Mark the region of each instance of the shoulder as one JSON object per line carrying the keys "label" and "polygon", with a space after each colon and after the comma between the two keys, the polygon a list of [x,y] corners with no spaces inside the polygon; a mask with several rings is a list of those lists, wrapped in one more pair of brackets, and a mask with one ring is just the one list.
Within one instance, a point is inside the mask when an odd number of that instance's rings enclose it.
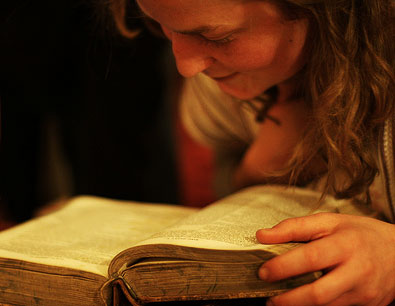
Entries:
{"label": "shoulder", "polygon": [[201,73],[200,73],[195,76],[184,80],[183,87],[181,94],[181,102],[186,101],[189,105],[194,104],[213,106],[223,105],[228,103],[235,99],[228,95],[222,92],[215,82],[215,81]]}
{"label": "shoulder", "polygon": [[181,93],[179,103],[179,107],[181,119],[184,125],[191,134],[200,141],[215,147],[243,147],[254,139],[259,127],[258,123],[255,120],[256,113],[250,108],[246,107],[246,103],[231,96],[223,92],[212,79],[201,73],[193,77],[185,79]]}

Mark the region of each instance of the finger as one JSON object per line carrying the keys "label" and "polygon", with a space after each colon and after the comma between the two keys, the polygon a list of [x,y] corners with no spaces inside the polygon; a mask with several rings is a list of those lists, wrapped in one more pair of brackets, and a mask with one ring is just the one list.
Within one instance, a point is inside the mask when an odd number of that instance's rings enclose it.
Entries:
{"label": "finger", "polygon": [[326,306],[340,306],[359,305],[369,305],[373,306],[384,305],[388,305],[386,304],[380,304],[377,302],[373,302],[373,300],[370,304],[369,302],[366,303],[362,301],[364,300],[353,291],[349,292],[344,294],[338,298],[327,304]]}
{"label": "finger", "polygon": [[300,246],[285,253],[275,257],[263,264],[259,271],[259,276],[266,281],[275,281],[310,272],[317,271],[335,266],[344,260],[345,254],[344,249],[333,247],[339,243],[339,239],[344,239],[338,235],[332,235]]}
{"label": "finger", "polygon": [[358,305],[358,297],[355,296],[355,292],[351,291],[344,294],[338,298],[337,298],[329,303],[328,303],[324,306],[341,306]]}
{"label": "finger", "polygon": [[[344,294],[333,301],[327,304],[326,306],[332,306],[355,305],[378,306],[386,305],[390,305],[390,303],[393,302],[393,293],[388,294],[384,293],[379,289],[376,291],[370,291],[365,289],[352,290]],[[391,304],[391,305],[395,305],[395,304]]]}
{"label": "finger", "polygon": [[325,305],[331,303],[353,289],[354,285],[358,280],[359,275],[354,271],[350,271],[355,267],[343,265],[333,270],[321,278],[314,282],[297,288],[271,299],[274,305]]}
{"label": "finger", "polygon": [[375,300],[375,301],[374,305],[372,302],[371,304],[375,306],[386,305],[390,305],[394,306],[395,304],[395,296],[394,298],[395,293],[393,291],[388,294],[387,294],[383,297],[379,299]]}
{"label": "finger", "polygon": [[282,221],[271,229],[262,229],[257,231],[256,236],[259,242],[269,244],[276,243],[280,243],[292,241],[308,241],[317,239],[330,234],[339,223],[341,218],[342,218],[340,214],[326,213],[319,213],[317,214],[301,217],[287,219]]}

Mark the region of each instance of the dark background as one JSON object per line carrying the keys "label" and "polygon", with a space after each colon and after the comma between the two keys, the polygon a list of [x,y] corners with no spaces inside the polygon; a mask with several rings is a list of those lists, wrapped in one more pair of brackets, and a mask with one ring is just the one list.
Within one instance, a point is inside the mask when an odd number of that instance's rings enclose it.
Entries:
{"label": "dark background", "polygon": [[[1,205],[10,219],[19,222],[30,218],[35,209],[63,194],[89,194],[129,200],[178,203],[178,193],[171,111],[168,89],[173,77],[167,43],[144,30],[137,39],[131,40],[121,37],[115,30],[110,18],[105,14],[100,2],[81,0],[34,1],[28,0],[0,0],[0,83],[1,115],[0,170],[0,185]],[[135,10],[131,7],[129,20],[132,25],[141,26],[141,20],[134,17]]]}

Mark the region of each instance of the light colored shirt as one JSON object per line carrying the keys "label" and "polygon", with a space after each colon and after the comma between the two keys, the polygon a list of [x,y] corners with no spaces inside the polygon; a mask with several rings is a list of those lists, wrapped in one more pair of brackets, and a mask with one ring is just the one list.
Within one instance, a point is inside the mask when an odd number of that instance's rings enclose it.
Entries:
{"label": "light colored shirt", "polygon": [[[193,77],[185,79],[180,99],[180,111],[182,122],[189,133],[199,142],[212,148],[216,156],[216,176],[214,187],[219,197],[232,192],[230,185],[230,181],[233,171],[247,148],[254,140],[258,133],[259,123],[255,120],[256,112],[248,104],[221,91],[214,80],[201,73]],[[395,199],[395,183],[394,179],[395,173],[393,159],[383,157],[383,152],[393,157],[392,149],[392,122],[387,122],[385,135],[381,139],[378,150],[378,161],[380,172],[369,189],[373,208],[386,216],[386,218],[394,222],[395,214],[393,206]],[[324,178],[320,178],[307,187],[318,190],[322,189]],[[389,172],[389,175],[384,175],[384,172]]]}

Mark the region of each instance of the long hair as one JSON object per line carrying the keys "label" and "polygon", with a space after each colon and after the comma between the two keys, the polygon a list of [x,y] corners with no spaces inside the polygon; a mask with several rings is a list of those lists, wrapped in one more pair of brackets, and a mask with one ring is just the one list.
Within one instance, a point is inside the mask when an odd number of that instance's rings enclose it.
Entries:
{"label": "long hair", "polygon": [[[324,166],[327,177],[325,193],[329,191],[340,198],[351,198],[362,194],[367,191],[378,171],[378,167],[376,158],[378,143],[383,123],[394,111],[393,101],[394,85],[394,33],[393,0],[270,0],[282,7],[289,15],[297,18],[301,16],[309,18],[310,22],[307,47],[309,54],[309,60],[299,75],[298,94],[302,96],[311,109],[311,119],[303,137],[296,147],[287,167],[271,176],[287,178],[291,185],[308,180],[309,167],[318,156]],[[128,37],[134,37],[136,32],[128,29],[125,23],[125,0],[109,0],[116,24],[121,33]]]}
{"label": "long hair", "polygon": [[286,170],[291,182],[296,182],[301,178],[311,162],[317,155],[322,157],[327,173],[326,192],[331,191],[339,198],[350,198],[366,192],[378,171],[377,156],[378,141],[384,121],[390,117],[394,110],[394,43],[393,0],[289,0],[285,3],[290,7],[298,7],[301,12],[309,16],[310,24],[309,60],[304,69],[300,88],[304,99],[312,109],[312,118],[303,138],[297,146]]}

